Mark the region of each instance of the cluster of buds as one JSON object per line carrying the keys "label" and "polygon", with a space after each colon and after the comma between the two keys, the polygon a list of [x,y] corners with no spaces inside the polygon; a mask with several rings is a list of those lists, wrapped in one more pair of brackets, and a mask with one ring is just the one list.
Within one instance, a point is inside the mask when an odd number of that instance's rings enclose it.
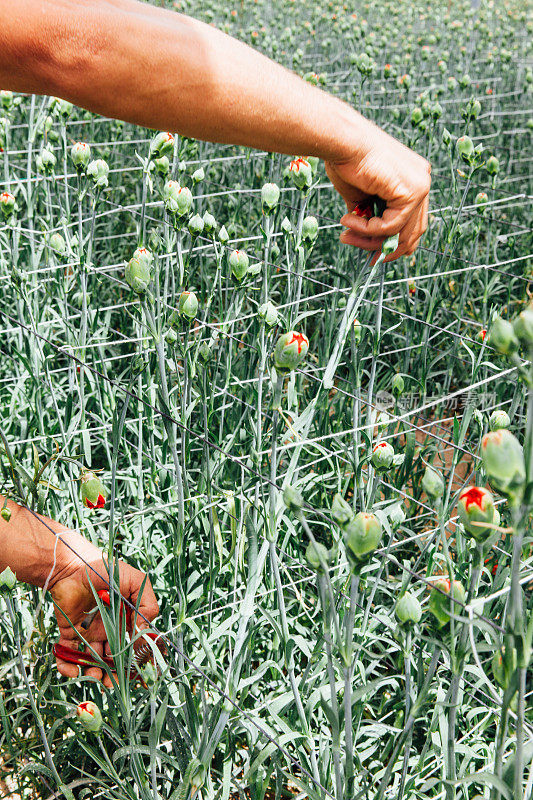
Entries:
{"label": "cluster of buds", "polygon": [[90,509],[99,509],[105,506],[107,494],[106,490],[101,480],[93,471],[87,470],[83,470],[80,477],[81,491],[81,497],[83,505]]}
{"label": "cluster of buds", "polygon": [[451,582],[449,578],[440,577],[434,580],[429,600],[429,608],[436,620],[439,628],[443,627],[449,623],[450,619],[450,611],[454,614],[461,610],[461,606],[464,606],[466,599],[466,594],[462,583],[457,580]]}
{"label": "cluster of buds", "polygon": [[87,174],[93,181],[95,187],[99,189],[106,188],[108,184],[109,166],[105,160],[101,159],[97,159],[90,162],[87,167]]}
{"label": "cluster of buds", "polygon": [[191,191],[186,187],[182,187],[176,180],[170,180],[166,182],[163,191],[163,196],[167,213],[174,217],[183,218],[189,215],[193,202],[193,197]]}
{"label": "cluster of buds", "polygon": [[45,175],[50,176],[53,172],[57,162],[56,156],[54,154],[48,147],[44,147],[36,159],[36,164],[38,171]]}
{"label": "cluster of buds", "polygon": [[460,494],[458,502],[458,510],[459,518],[465,529],[478,543],[484,543],[494,532],[494,528],[499,524],[500,516],[495,506],[491,492],[483,487],[471,486],[464,489]]}
{"label": "cluster of buds", "polygon": [[353,569],[358,569],[367,562],[381,542],[382,534],[382,526],[380,520],[375,514],[367,512],[360,512],[354,515],[352,509],[340,495],[336,494],[332,505],[331,514],[343,531],[343,538],[347,555],[351,563]]}
{"label": "cluster of buds", "polygon": [[91,159],[91,150],[89,145],[84,142],[76,142],[72,147],[70,152],[72,161],[75,168],[78,173],[84,173]]}
{"label": "cluster of buds", "polygon": [[503,428],[488,432],[483,438],[481,448],[483,466],[490,483],[495,489],[506,497],[511,505],[518,505],[525,489],[526,473],[523,449],[518,440],[509,430]]}
{"label": "cluster of buds", "polygon": [[280,372],[287,372],[296,369],[306,357],[309,347],[309,342],[307,338],[304,334],[294,331],[289,331],[278,338],[274,351],[273,359],[276,370]]}
{"label": "cluster of buds", "polygon": [[147,289],[151,279],[151,267],[153,259],[152,253],[144,247],[137,248],[129,262],[127,263],[125,271],[125,280],[133,291],[137,294],[143,294]]}
{"label": "cluster of buds", "polygon": [[268,301],[261,305],[258,309],[258,314],[259,318],[263,320],[268,327],[274,327],[278,323],[279,319],[279,314],[277,309],[272,302]]}

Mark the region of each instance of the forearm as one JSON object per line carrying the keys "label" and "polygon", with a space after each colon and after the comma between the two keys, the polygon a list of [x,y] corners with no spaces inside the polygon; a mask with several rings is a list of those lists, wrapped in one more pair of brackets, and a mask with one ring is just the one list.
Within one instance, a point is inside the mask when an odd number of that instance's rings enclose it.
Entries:
{"label": "forearm", "polygon": [[[9,40],[1,58],[0,73],[4,88],[44,94],[55,94],[97,113],[197,138],[226,143],[240,144],[288,154],[315,155],[333,162],[366,154],[379,130],[343,102],[313,86],[256,51],[212,27],[182,15],[132,0],[18,0],[16,10],[8,9],[9,22],[20,39],[14,58],[9,59]],[[0,24],[3,12],[0,0]]]}
{"label": "forearm", "polygon": [[[12,513],[9,523],[0,518],[0,573],[8,566],[15,572],[18,580],[42,587],[51,574],[49,585],[53,584],[76,558],[73,552],[55,534],[59,534],[64,541],[69,543],[85,560],[94,560],[99,554],[96,548],[81,535],[50,519],[36,515],[9,500],[7,504]],[[0,496],[0,508],[4,502],[4,498]]]}

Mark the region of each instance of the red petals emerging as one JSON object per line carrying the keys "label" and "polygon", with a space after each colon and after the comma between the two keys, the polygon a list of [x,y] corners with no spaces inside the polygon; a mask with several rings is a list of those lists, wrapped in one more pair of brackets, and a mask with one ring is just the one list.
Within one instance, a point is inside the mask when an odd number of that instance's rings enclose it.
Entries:
{"label": "red petals emerging", "polygon": [[105,507],[105,497],[99,493],[96,504],[92,503],[88,498],[85,498],[84,503],[89,509],[99,509]]}
{"label": "red petals emerging", "polygon": [[460,496],[460,500],[464,500],[465,510],[468,510],[469,506],[473,504],[478,506],[483,511],[483,500],[486,494],[484,490],[478,487],[470,487],[467,491],[463,492]]}
{"label": "red petals emerging", "polygon": [[309,343],[307,337],[301,333],[293,333],[291,340],[286,344],[289,345],[293,343],[293,342],[297,342],[298,346],[298,353],[302,352],[301,351],[303,346],[308,347]]}

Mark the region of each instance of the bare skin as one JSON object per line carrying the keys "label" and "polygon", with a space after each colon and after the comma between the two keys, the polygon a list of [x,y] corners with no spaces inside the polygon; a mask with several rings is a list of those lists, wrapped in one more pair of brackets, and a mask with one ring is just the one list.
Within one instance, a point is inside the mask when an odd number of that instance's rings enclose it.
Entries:
{"label": "bare skin", "polygon": [[[14,91],[59,96],[93,112],[158,129],[215,142],[242,145],[290,155],[316,156],[324,160],[329,178],[346,203],[347,213],[340,220],[346,227],[340,241],[368,250],[379,250],[385,237],[399,233],[399,247],[387,260],[413,253],[427,225],[430,167],[428,162],[377,127],[342,101],[313,86],[251,48],[208,25],[177,13],[129,0],[0,0],[0,87]],[[9,524],[0,519],[0,570],[9,564],[19,579],[43,587],[48,577],[52,597],[77,627],[94,602],[89,576],[98,590],[106,585],[85,564],[25,510],[12,504],[13,516]],[[103,577],[107,576],[101,552],[82,536],[47,520]],[[127,564],[120,563],[120,591],[135,604],[145,575]],[[351,214],[356,202],[376,194],[388,203],[382,218],[367,219]],[[107,644],[102,623],[97,617],[84,634],[97,652],[105,652]],[[140,610],[151,621],[158,613],[156,598],[148,581],[142,596]],[[77,638],[61,613],[56,611],[62,644],[73,646]],[[58,669],[64,676],[76,677],[79,667],[59,661]],[[102,671],[91,667],[85,673],[101,679]]]}

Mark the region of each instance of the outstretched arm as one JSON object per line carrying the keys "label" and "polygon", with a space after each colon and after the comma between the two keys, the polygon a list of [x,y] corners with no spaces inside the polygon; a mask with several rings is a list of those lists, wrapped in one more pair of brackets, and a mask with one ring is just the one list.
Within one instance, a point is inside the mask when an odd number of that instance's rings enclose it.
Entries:
{"label": "outstretched arm", "polygon": [[0,85],[17,91],[57,95],[100,114],[205,140],[242,145],[294,155],[314,155],[326,160],[329,176],[350,210],[365,196],[377,194],[388,203],[383,218],[368,220],[348,213],[342,220],[351,230],[341,239],[369,250],[378,248],[384,236],[400,233],[400,246],[394,257],[413,250],[426,227],[429,180],[429,164],[337,98],[313,86],[246,45],[199,21],[134,0],[16,0],[0,0]]}

